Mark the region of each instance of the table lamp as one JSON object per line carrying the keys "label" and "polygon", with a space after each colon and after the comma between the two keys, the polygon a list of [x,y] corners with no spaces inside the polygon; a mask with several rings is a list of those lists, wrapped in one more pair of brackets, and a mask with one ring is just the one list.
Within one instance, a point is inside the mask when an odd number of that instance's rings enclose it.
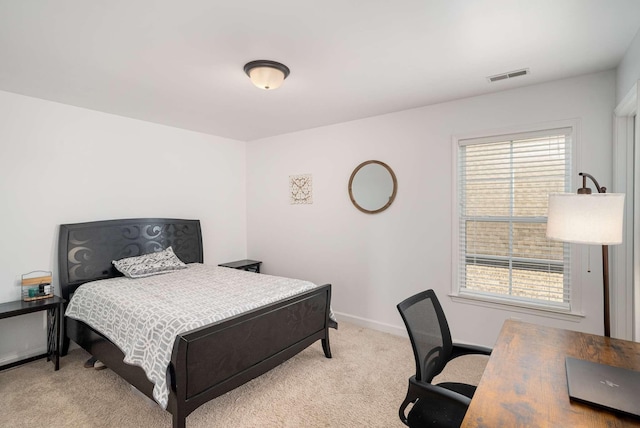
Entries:
{"label": "table lamp", "polygon": [[[562,193],[549,195],[546,237],[550,239],[573,243],[602,245],[603,279],[604,332],[606,337],[610,337],[609,269],[608,262],[608,245],[622,244],[624,203],[625,194],[606,194],[606,187],[600,187],[594,177],[586,173],[578,173],[583,179],[582,187],[578,189],[577,194]],[[586,177],[591,179],[598,190],[598,194],[591,194],[591,189],[586,187]]]}

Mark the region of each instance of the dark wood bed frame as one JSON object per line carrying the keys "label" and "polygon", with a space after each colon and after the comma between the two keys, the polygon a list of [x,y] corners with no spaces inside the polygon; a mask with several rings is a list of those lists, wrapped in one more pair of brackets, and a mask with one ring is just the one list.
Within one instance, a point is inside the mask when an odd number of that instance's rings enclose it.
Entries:
{"label": "dark wood bed frame", "polygon": [[[187,416],[202,404],[231,390],[272,369],[320,339],[326,358],[331,358],[329,339],[329,327],[337,328],[337,324],[329,318],[331,293],[329,284],[313,290],[177,336],[167,372],[169,389],[168,411],[173,415],[173,428],[184,428]],[[62,295],[68,301],[79,286],[87,282],[121,275],[112,265],[111,260],[159,251],[171,246],[178,257],[186,263],[203,262],[202,238],[199,220],[159,219],[126,219],[61,225],[59,239],[59,273]],[[66,354],[71,339],[139,390],[152,399],[153,384],[148,380],[142,368],[124,363],[122,351],[97,331],[82,322],[64,317],[62,356]]]}

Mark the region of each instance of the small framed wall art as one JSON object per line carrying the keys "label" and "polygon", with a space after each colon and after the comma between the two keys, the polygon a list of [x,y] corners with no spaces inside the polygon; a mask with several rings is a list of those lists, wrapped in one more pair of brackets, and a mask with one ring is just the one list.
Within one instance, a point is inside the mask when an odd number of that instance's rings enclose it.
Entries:
{"label": "small framed wall art", "polygon": [[311,174],[304,174],[302,175],[293,175],[289,176],[289,182],[290,204],[313,204],[312,185],[312,178]]}

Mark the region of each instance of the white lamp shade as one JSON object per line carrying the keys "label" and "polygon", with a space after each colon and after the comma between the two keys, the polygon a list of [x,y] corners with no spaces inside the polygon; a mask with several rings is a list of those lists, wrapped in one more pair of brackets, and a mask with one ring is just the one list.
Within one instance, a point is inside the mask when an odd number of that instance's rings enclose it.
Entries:
{"label": "white lamp shade", "polygon": [[253,84],[259,88],[267,90],[275,89],[281,86],[285,78],[285,74],[280,70],[276,68],[265,66],[252,68],[248,73]]}
{"label": "white lamp shade", "polygon": [[606,245],[622,244],[623,232],[624,194],[609,193],[585,194],[574,194],[562,193],[562,194],[549,194],[547,226],[546,236],[550,239],[575,243]]}

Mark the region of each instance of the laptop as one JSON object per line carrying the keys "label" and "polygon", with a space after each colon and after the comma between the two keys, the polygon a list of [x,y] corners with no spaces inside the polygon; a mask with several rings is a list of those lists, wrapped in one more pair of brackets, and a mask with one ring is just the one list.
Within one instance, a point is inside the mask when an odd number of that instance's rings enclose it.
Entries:
{"label": "laptop", "polygon": [[570,399],[608,409],[615,412],[619,412],[640,418],[640,372],[636,371],[587,361],[566,356],[565,362],[569,395]]}

